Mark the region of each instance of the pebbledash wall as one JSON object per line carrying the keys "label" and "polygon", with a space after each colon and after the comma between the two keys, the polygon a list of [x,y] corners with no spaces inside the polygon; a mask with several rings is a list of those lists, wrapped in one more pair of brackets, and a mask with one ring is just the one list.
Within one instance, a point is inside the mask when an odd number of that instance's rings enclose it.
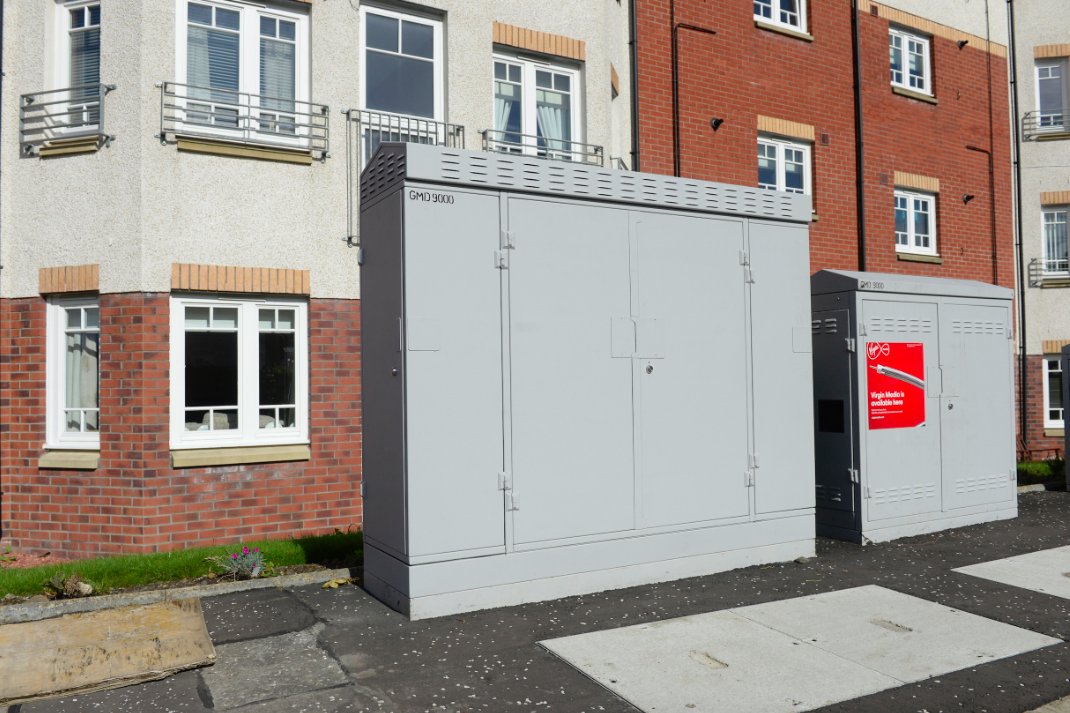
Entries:
{"label": "pebbledash wall", "polygon": [[[71,557],[160,550],[320,532],[361,524],[360,283],[347,188],[360,158],[348,152],[346,109],[362,109],[362,10],[439,23],[443,40],[436,62],[445,122],[465,125],[467,148],[480,148],[479,129],[494,127],[494,57],[501,55],[570,69],[582,140],[604,147],[605,158],[629,156],[631,129],[627,3],[605,0],[590,3],[441,0],[368,4],[341,1],[277,0],[227,3],[244,11],[242,27],[254,33],[242,46],[257,47],[257,13],[300,18],[307,25],[305,64],[309,101],[328,106],[330,155],[255,144],[237,144],[161,132],[161,102],[168,83],[180,81],[178,52],[186,37],[187,1],[211,5],[213,0],[100,0],[100,81],[113,87],[105,96],[108,143],[43,146],[27,153],[20,138],[20,95],[60,88],[60,43],[71,25],[65,0],[28,0],[3,6],[4,84],[0,144],[5,179],[0,184],[0,536],[1,545]],[[283,296],[307,308],[307,435],[292,442],[199,450],[170,446],[182,425],[171,423],[180,375],[171,370],[176,298],[257,299]],[[46,314],[50,300],[83,296],[100,300],[100,448],[78,452],[48,439]]]}
{"label": "pebbledash wall", "polygon": [[[895,0],[884,3],[858,0],[864,149],[865,270],[971,279],[1013,287],[1016,282],[1013,253],[1010,133],[1007,83],[1006,22],[1002,3],[992,2],[987,26],[984,2]],[[684,28],[679,31],[680,175],[754,186],[758,181],[756,150],[759,134],[800,142],[810,147],[814,217],[811,226],[811,269],[859,269],[859,216],[856,198],[856,141],[853,84],[852,15],[851,0],[806,0],[806,25],[795,33],[757,22],[752,1],[653,0],[638,4],[639,69],[637,78],[642,171],[673,173],[670,5],[674,5],[676,22],[715,30],[714,36]],[[927,191],[935,195],[936,256],[896,254],[893,195],[896,188]],[[905,29],[931,39],[932,98],[892,91],[889,63],[889,27]],[[967,146],[993,151],[996,237],[993,242],[988,156]],[[714,116],[725,121],[715,132],[709,123]]]}

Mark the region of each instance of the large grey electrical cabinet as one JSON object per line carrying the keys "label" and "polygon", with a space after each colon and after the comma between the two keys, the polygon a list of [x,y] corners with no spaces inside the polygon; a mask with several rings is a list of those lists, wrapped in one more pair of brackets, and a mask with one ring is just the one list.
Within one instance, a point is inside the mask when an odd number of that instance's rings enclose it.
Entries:
{"label": "large grey electrical cabinet", "polygon": [[812,275],[812,308],[817,534],[860,542],[880,541],[1017,516],[1014,398],[1012,290],[979,282],[904,275],[823,270]]}
{"label": "large grey electrical cabinet", "polygon": [[675,579],[807,555],[814,551],[811,343],[807,311],[810,197],[544,160],[538,157],[395,143],[381,145],[361,176],[363,458],[366,589],[414,619]]}

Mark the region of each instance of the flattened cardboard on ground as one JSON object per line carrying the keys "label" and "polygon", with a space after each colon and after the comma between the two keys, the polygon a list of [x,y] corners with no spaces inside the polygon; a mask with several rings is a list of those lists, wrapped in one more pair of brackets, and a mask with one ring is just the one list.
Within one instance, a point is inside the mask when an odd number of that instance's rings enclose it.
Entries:
{"label": "flattened cardboard on ground", "polygon": [[193,598],[102,611],[74,614],[45,620],[0,626],[0,706],[109,689],[161,678],[183,670],[215,663],[216,654],[205,624],[199,599]]}

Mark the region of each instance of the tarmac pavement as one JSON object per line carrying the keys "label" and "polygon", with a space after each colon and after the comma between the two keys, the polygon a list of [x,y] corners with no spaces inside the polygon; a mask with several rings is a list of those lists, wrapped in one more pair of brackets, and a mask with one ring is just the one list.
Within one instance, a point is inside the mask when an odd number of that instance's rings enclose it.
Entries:
{"label": "tarmac pavement", "polygon": [[[514,711],[635,712],[632,706],[539,645],[539,641],[869,585],[875,585],[1059,639],[1070,640],[1070,600],[952,571],[960,567],[1070,545],[1070,494],[1050,491],[1019,494],[1020,518],[867,546],[819,538],[814,561],[761,566],[674,582],[415,622],[391,611],[353,585],[325,591],[318,586],[250,591],[202,599],[202,608],[220,660],[214,666],[127,688],[13,707],[8,713],[202,711],[312,712],[371,711],[423,712]],[[1070,645],[1062,643],[821,708],[822,713],[933,713],[953,711],[1023,713],[1051,704],[1043,713],[1070,711],[1070,705],[1053,701],[1070,696]]]}

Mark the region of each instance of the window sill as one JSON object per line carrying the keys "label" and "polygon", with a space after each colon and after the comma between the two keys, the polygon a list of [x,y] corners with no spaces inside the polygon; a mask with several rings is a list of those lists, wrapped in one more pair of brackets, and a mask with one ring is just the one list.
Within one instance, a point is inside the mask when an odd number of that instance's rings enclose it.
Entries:
{"label": "window sill", "polygon": [[100,450],[53,450],[47,452],[38,459],[38,468],[43,469],[70,470],[95,470],[99,468],[100,458]]}
{"label": "window sill", "polygon": [[1062,438],[1065,434],[1064,428],[1044,428],[1044,437],[1057,437]]}
{"label": "window sill", "polygon": [[1070,287],[1070,276],[1062,275],[1056,276],[1045,276],[1041,278],[1040,285],[1043,288],[1061,288]]}
{"label": "window sill", "polygon": [[1052,133],[1040,133],[1036,135],[1036,141],[1044,141],[1065,140],[1070,139],[1070,132],[1054,132]]}
{"label": "window sill", "polygon": [[811,222],[817,222],[819,221],[819,217],[817,213],[812,211]]}
{"label": "window sill", "polygon": [[780,34],[813,43],[814,39],[810,34],[760,20],[755,20],[755,25],[757,28]]}
{"label": "window sill", "polygon": [[900,261],[915,262],[935,264],[943,264],[944,260],[940,255],[927,255],[901,252],[897,252],[897,258]]}
{"label": "window sill", "polygon": [[211,448],[171,451],[171,467],[176,468],[206,467],[215,466],[296,461],[306,461],[311,459],[311,447],[305,443],[294,445],[280,445],[224,448]]}
{"label": "window sill", "polygon": [[310,165],[314,162],[311,153],[304,151],[295,151],[265,147],[262,148],[236,144],[225,141],[215,141],[208,139],[191,140],[182,138],[177,138],[177,149],[183,151],[246,158]]}
{"label": "window sill", "polygon": [[99,136],[93,136],[74,139],[47,141],[37,152],[37,155],[43,158],[53,156],[93,152],[99,151],[102,145]]}
{"label": "window sill", "polygon": [[931,104],[936,105],[938,104],[938,99],[931,95],[897,86],[892,85],[892,92],[895,94]]}

